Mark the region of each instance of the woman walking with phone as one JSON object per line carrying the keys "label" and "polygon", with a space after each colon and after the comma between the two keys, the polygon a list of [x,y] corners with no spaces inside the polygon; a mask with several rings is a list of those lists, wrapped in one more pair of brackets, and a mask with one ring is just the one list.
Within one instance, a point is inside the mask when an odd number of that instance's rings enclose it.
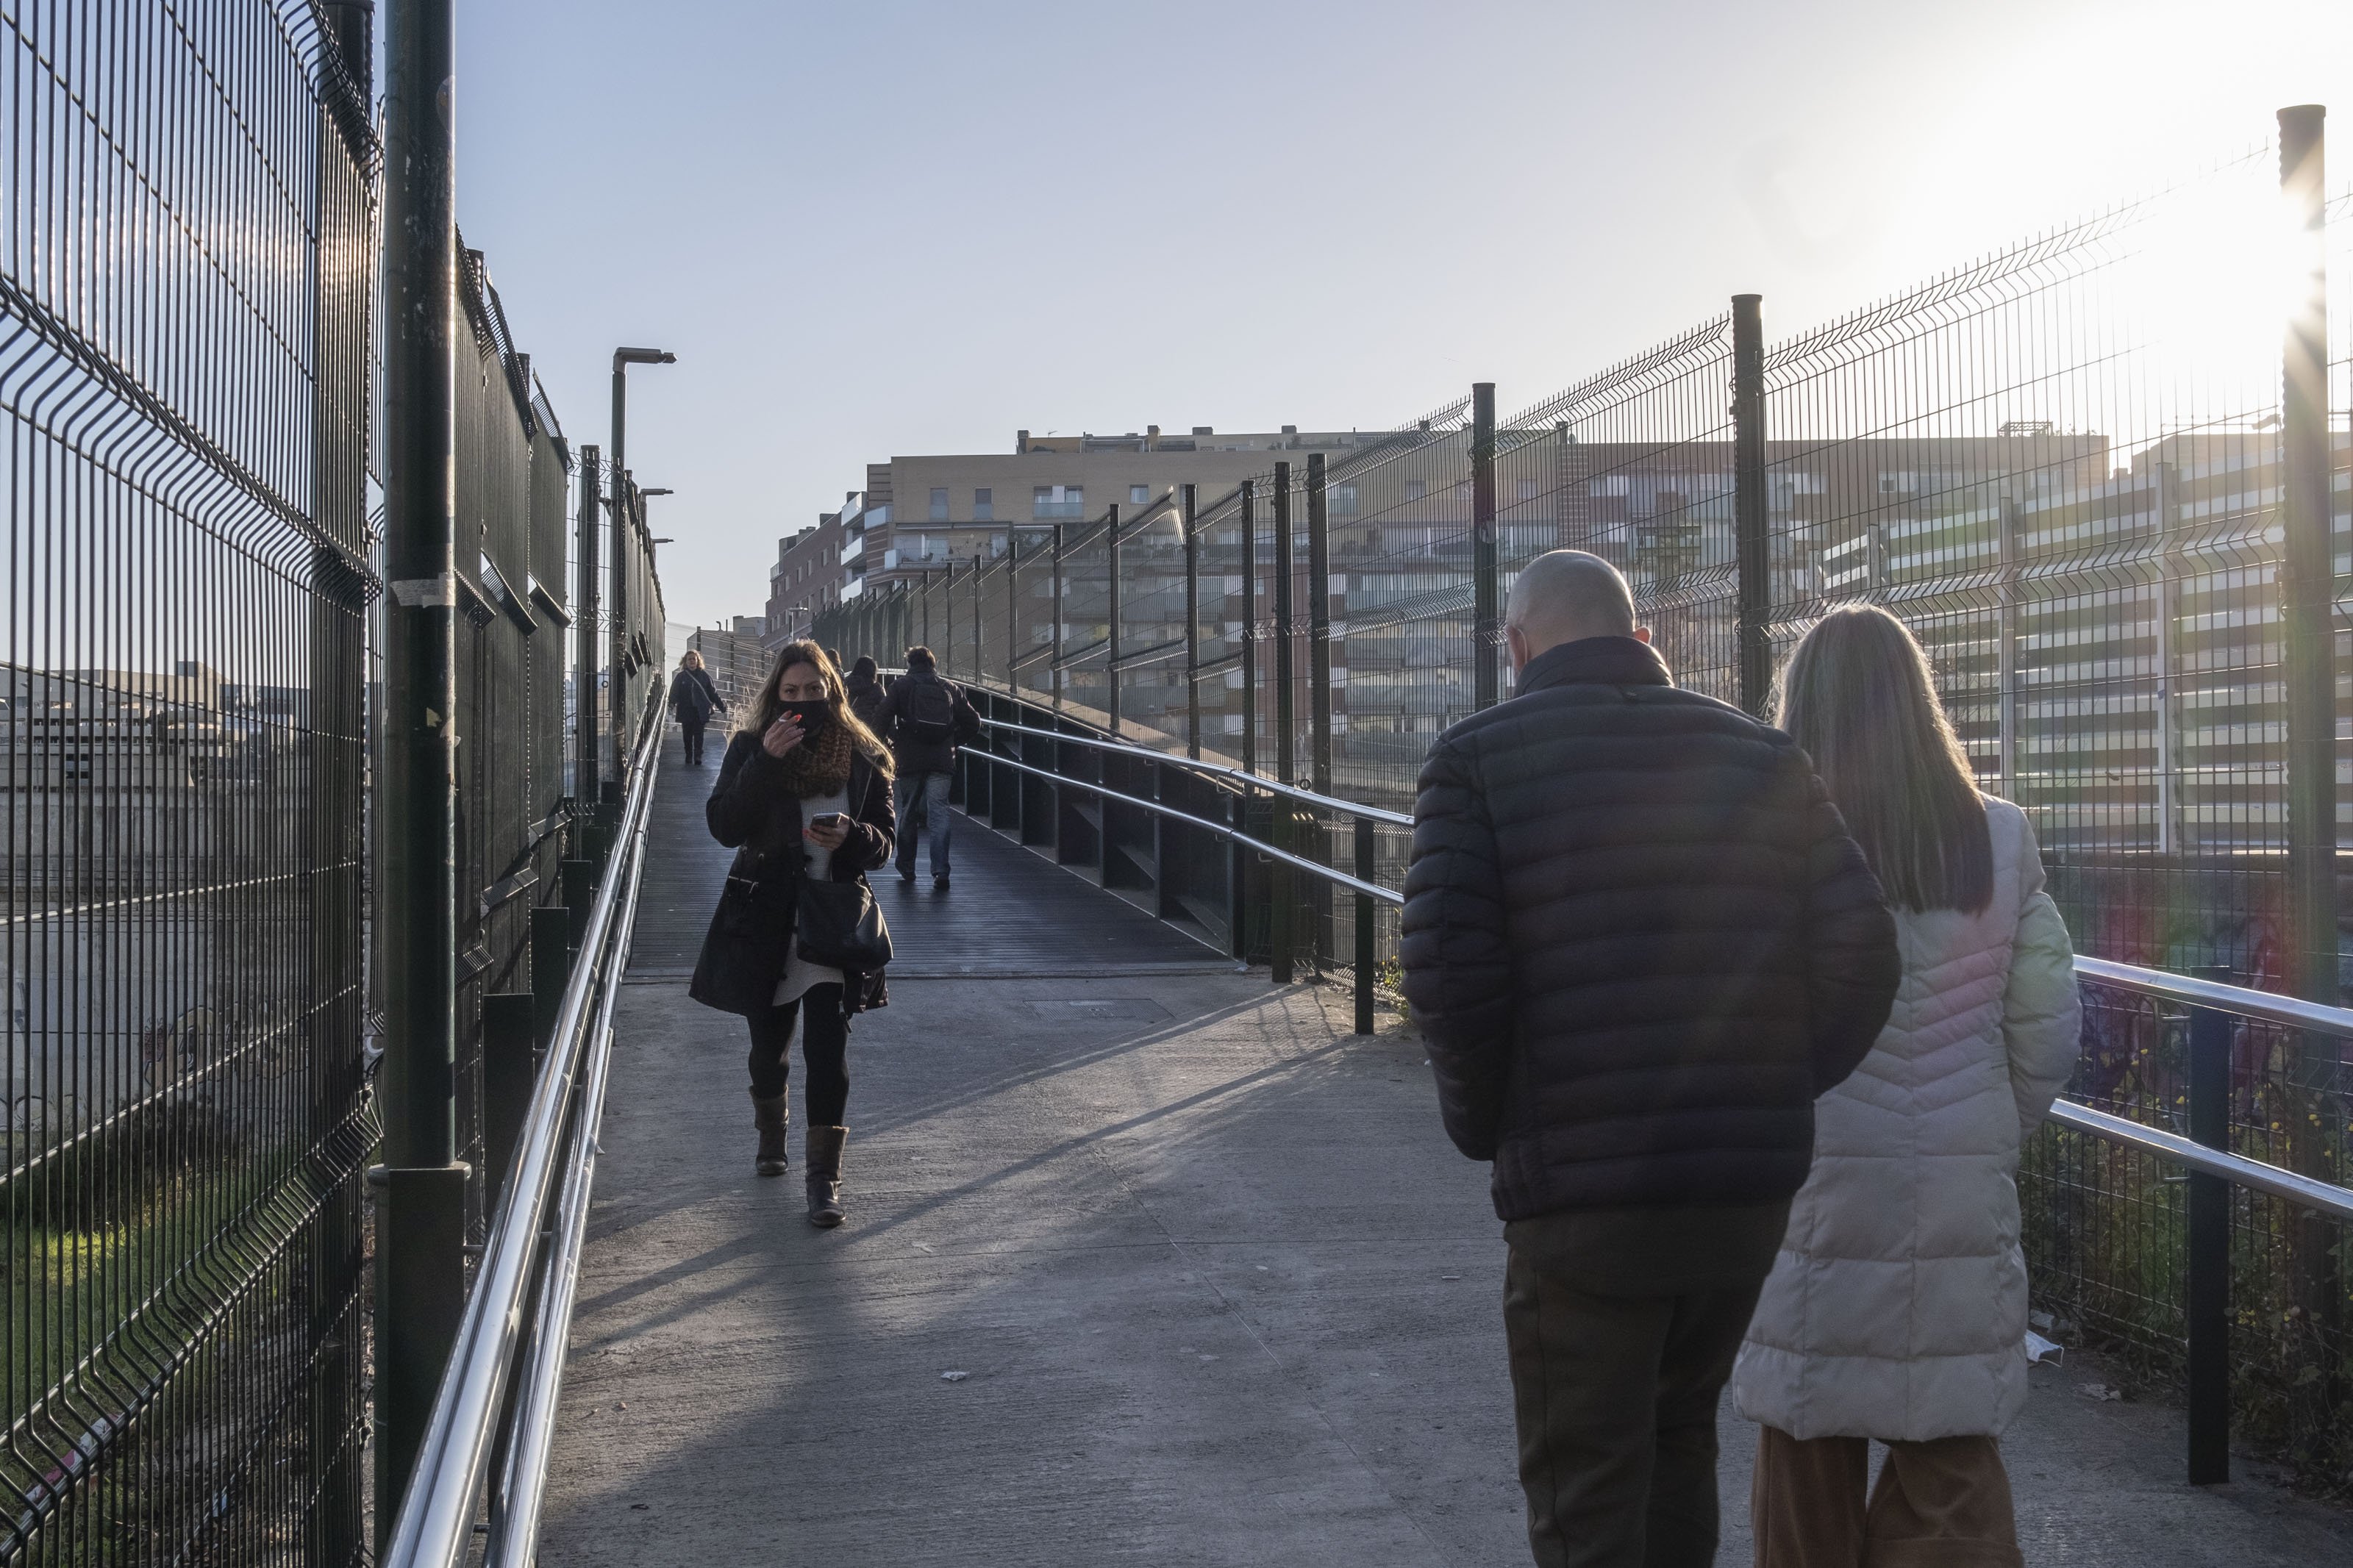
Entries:
{"label": "woman walking with phone", "polygon": [[[2068,933],[2048,893],[2032,829],[2016,805],[1982,795],[1934,690],[1926,658],[1902,622],[1878,607],[1853,606],[1825,616],[1798,646],[1784,677],[1780,724],[1804,749],[1894,908],[1904,973],[1890,1020],[1855,1073],[1816,1102],[1815,1157],[1739,1353],[1731,1386],[1737,1412],[1762,1424],[1751,1500],[1758,1568],[2016,1568],[2021,1562],[1998,1438],[2026,1400],[2028,1296],[2015,1178],[2021,1142],[2044,1117],[2077,1057],[2080,1015]],[[1879,1481],[1866,1493],[1869,1442],[1888,1446]]]}
{"label": "woman walking with phone", "polygon": [[806,1073],[806,1180],[810,1224],[828,1228],[841,1223],[840,1175],[846,1142],[847,1047],[850,1016],[887,1002],[881,968],[845,967],[806,951],[819,934],[810,929],[829,900],[812,901],[810,887],[854,884],[865,905],[864,873],[889,861],[892,852],[892,763],[887,749],[849,709],[840,675],[819,645],[804,640],[785,645],[749,722],[732,738],[705,811],[712,836],[738,853],[689,993],[697,1000],[747,1017],[751,1039],[749,1068],[758,1142],[754,1167],[761,1176],[783,1175],[787,1168],[789,1047],[797,1023]]}

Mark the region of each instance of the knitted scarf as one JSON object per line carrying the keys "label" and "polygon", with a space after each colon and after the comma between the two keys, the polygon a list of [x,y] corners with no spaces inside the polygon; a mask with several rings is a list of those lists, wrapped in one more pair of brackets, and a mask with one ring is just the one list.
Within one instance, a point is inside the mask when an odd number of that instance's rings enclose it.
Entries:
{"label": "knitted scarf", "polygon": [[852,766],[852,739],[847,728],[839,722],[828,722],[777,761],[784,786],[797,799],[807,800],[838,793],[847,784]]}

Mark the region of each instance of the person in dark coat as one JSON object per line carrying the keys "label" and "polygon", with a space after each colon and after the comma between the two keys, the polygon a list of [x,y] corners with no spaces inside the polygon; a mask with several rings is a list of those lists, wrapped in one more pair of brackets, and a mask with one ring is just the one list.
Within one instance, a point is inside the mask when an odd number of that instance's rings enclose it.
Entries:
{"label": "person in dark coat", "polygon": [[906,672],[892,683],[877,710],[877,729],[889,739],[896,761],[897,867],[902,882],[913,882],[915,832],[919,821],[924,826],[934,889],[943,892],[950,886],[950,783],[957,749],[979,738],[980,718],[961,688],[938,674],[935,657],[928,647],[918,646],[906,650]]}
{"label": "person in dark coat", "polygon": [[683,654],[677,678],[671,683],[670,700],[671,710],[684,734],[684,762],[691,766],[701,766],[704,752],[704,731],[713,711],[724,711],[726,708],[699,652],[691,648]]}
{"label": "person in dark coat", "polygon": [[1428,1043],[1446,1131],[1466,1157],[1493,1163],[1492,1195],[1510,1247],[1504,1309],[1532,1552],[1544,1568],[1705,1568],[1717,1548],[1715,1407],[1812,1157],[1813,1101],[1855,1068],[1887,1019],[1901,973],[1894,921],[1874,877],[1803,752],[1788,736],[1728,705],[1674,687],[1617,572],[1596,555],[1558,550],[1534,560],[1512,586],[1506,626],[1517,694],[1441,734],[1421,769],[1401,948],[1405,991]]}
{"label": "person in dark coat", "polygon": [[861,655],[844,681],[852,712],[871,729],[881,731],[880,711],[885,694],[876,661],[871,657]]}
{"label": "person in dark coat", "polygon": [[[749,1067],[758,1142],[754,1168],[760,1175],[782,1175],[787,1168],[789,1046],[798,1021],[806,1074],[807,1184],[810,1223],[828,1228],[843,1219],[840,1188],[849,1088],[846,1051],[850,1016],[888,1003],[882,977],[823,967],[802,956],[791,941],[797,884],[803,878],[856,881],[891,859],[894,831],[889,787],[893,769],[888,750],[848,707],[840,677],[818,644],[797,640],[783,647],[749,723],[732,739],[705,810],[709,829],[719,843],[736,849],[729,887],[761,939],[748,944],[721,941],[732,910],[723,901],[689,993],[698,1000],[747,1016],[751,1038]],[[745,963],[763,965],[746,990]]]}

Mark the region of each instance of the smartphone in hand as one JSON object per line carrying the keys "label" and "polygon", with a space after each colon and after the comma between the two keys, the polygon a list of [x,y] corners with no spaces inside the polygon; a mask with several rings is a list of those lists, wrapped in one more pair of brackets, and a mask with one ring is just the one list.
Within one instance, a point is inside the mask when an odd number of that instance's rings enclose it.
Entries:
{"label": "smartphone in hand", "polygon": [[830,829],[843,825],[846,821],[845,814],[838,812],[829,812],[818,815],[810,819],[808,826],[817,828]]}

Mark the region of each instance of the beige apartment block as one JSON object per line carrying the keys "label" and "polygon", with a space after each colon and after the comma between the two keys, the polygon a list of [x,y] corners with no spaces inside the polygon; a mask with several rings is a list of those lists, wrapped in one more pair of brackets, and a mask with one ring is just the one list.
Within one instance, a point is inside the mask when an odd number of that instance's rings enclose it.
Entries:
{"label": "beige apartment block", "polygon": [[850,528],[859,537],[848,561],[852,595],[957,563],[1002,555],[1013,531],[1092,521],[1113,505],[1136,510],[1157,504],[1190,482],[1205,507],[1232,490],[1244,479],[1268,474],[1278,460],[1303,465],[1307,454],[1321,451],[1332,461],[1381,438],[1380,432],[1302,432],[1292,426],[1273,433],[1220,433],[1203,426],[1176,436],[1152,426],[1140,434],[1039,436],[1018,431],[1011,453],[894,457],[869,467],[864,509]]}

